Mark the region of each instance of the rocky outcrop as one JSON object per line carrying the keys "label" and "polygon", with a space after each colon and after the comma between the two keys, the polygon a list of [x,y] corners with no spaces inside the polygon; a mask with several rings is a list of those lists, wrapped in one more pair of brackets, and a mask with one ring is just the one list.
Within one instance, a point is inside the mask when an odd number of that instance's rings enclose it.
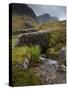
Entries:
{"label": "rocky outcrop", "polygon": [[59,54],[59,64],[67,65],[66,64],[66,47],[62,47],[64,48],[60,49]]}
{"label": "rocky outcrop", "polygon": [[15,66],[18,68],[21,68],[23,70],[27,69],[29,65],[29,60],[26,58],[23,63],[19,63]]}

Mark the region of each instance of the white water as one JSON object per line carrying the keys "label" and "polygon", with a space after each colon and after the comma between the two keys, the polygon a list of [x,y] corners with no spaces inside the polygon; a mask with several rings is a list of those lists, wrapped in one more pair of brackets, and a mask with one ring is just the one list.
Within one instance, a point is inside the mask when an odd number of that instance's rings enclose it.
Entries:
{"label": "white water", "polygon": [[43,64],[52,65],[57,65],[58,67],[58,62],[55,60],[45,58],[41,57],[39,57]]}

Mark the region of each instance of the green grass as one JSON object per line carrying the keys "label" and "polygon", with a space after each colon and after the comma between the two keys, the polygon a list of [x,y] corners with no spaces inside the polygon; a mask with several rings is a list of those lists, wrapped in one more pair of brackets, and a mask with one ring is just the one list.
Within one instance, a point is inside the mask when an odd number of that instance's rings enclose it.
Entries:
{"label": "green grass", "polygon": [[51,21],[44,23],[40,25],[39,26],[39,30],[56,30],[65,29],[66,27],[66,21],[61,21],[53,22],[55,21]]}
{"label": "green grass", "polygon": [[28,59],[29,57],[30,62],[38,63],[39,62],[40,48],[39,46],[33,46],[29,47],[25,45],[25,46],[20,47],[16,47],[12,49],[12,64],[13,62],[12,67],[12,85],[15,86],[19,86],[32,85],[37,85],[41,84],[41,82],[39,78],[36,74],[36,72],[35,74],[32,68],[32,67],[25,70],[23,70],[23,69],[18,67],[17,69],[16,64],[20,63],[24,63],[23,62],[27,56]]}
{"label": "green grass", "polygon": [[31,48],[30,46],[29,53],[31,58],[31,62],[39,62],[39,60],[40,62],[39,57],[41,53],[41,50],[39,46],[32,46]]}
{"label": "green grass", "polygon": [[14,64],[15,62],[15,64],[23,62],[25,59],[26,58],[27,58],[31,61],[29,62],[39,62],[39,58],[40,54],[41,51],[39,46],[33,46],[29,47],[25,45],[26,46],[17,47],[13,48],[12,51],[12,60]]}
{"label": "green grass", "polygon": [[31,69],[23,70],[18,68],[13,68],[12,79],[12,85],[15,86],[24,86],[28,85],[26,86],[31,85],[40,85],[41,84],[41,80],[40,79],[36,74],[37,73],[34,73],[33,69]]}
{"label": "green grass", "polygon": [[19,63],[23,62],[24,60],[28,55],[28,47],[26,46],[22,46],[24,47],[16,47],[12,49],[12,62],[16,64]]}
{"label": "green grass", "polygon": [[[30,47],[25,45],[25,46],[16,47],[12,48],[12,64],[13,62],[12,66],[13,64],[12,69],[12,82],[13,86],[18,86],[33,85],[37,85],[41,84],[41,82],[39,78],[36,74],[33,69],[33,67],[29,68],[25,70],[22,70],[22,68],[18,68],[14,66],[19,63],[24,63],[22,62],[26,59],[24,58],[28,58],[30,61],[31,62],[38,63],[39,61],[39,57],[41,53],[41,50],[39,46],[33,45],[35,46],[30,46]],[[52,22],[48,22],[39,26],[39,30],[46,29],[44,30],[50,29],[50,30],[54,29],[57,31],[52,31],[51,33],[47,35],[48,41],[48,47],[45,48],[47,49],[45,53],[48,58],[51,58],[56,59],[58,57],[59,51],[60,49],[66,45],[66,35],[65,22],[55,22],[57,23]],[[17,36],[12,36],[12,45],[15,44],[15,43]],[[34,25],[35,27],[35,24]]]}
{"label": "green grass", "polygon": [[57,30],[52,32],[48,34],[48,44],[49,42],[48,46],[47,51],[46,53],[47,57],[56,59],[57,58],[59,54],[59,50],[65,46],[66,46],[66,30],[62,30],[64,29],[57,31]]}

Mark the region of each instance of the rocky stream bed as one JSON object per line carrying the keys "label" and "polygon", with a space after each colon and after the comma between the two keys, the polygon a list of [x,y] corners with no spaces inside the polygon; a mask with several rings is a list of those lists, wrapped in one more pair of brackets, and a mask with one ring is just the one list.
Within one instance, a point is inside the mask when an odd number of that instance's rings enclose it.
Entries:
{"label": "rocky stream bed", "polygon": [[[35,68],[35,70],[37,74],[41,79],[43,84],[45,85],[46,84],[59,84],[66,83],[66,71],[64,67],[66,66],[63,65],[59,66],[57,61],[49,59],[44,59],[43,61],[42,59],[42,64],[38,67]],[[64,69],[64,70],[63,71],[63,69]]]}

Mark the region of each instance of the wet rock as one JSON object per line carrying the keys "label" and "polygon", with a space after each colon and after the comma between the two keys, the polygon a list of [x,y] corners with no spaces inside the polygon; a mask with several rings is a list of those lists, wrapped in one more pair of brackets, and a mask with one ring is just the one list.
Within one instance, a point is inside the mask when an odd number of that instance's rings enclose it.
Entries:
{"label": "wet rock", "polygon": [[[46,70],[52,73],[52,72],[56,72],[58,70],[58,67],[59,67],[58,62],[56,60],[47,59],[47,58],[39,57],[43,66],[42,66],[41,69],[45,68]],[[44,67],[43,67],[44,66]]]}
{"label": "wet rock", "polygon": [[[42,65],[40,67],[41,72],[40,70],[41,75],[40,75],[45,85],[46,84],[52,84],[61,83],[65,83],[66,82],[65,71],[65,70],[66,70],[64,65],[59,66],[61,65],[59,65],[57,60],[54,60],[48,59],[44,57],[40,57],[40,59],[42,63]],[[63,73],[59,71],[64,71]],[[43,74],[43,72],[44,72],[44,73]]]}
{"label": "wet rock", "polygon": [[66,66],[64,65],[60,65],[59,68],[61,70],[65,72],[66,72]]}

